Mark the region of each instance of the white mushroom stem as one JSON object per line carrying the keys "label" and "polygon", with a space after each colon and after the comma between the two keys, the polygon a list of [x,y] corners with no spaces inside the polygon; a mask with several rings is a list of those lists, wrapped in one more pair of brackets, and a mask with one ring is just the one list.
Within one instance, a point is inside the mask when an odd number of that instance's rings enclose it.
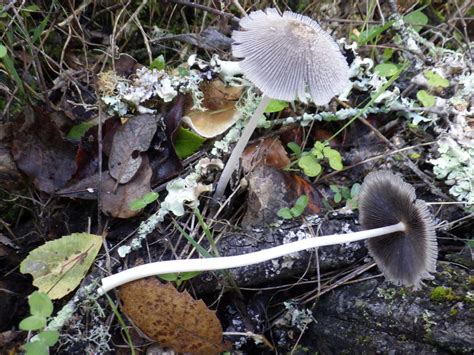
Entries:
{"label": "white mushroom stem", "polygon": [[266,261],[286,255],[304,250],[323,246],[347,243],[358,241],[397,232],[401,232],[405,231],[405,225],[401,222],[396,224],[374,229],[340,235],[332,235],[305,239],[252,253],[234,256],[196,259],[163,261],[141,265],[102,279],[102,286],[97,290],[100,296],[112,289],[126,283],[149,276],[172,273],[199,271],[221,270],[251,265]]}
{"label": "white mushroom stem", "polygon": [[241,136],[233,150],[219,179],[214,196],[214,197],[218,202],[223,197],[224,193],[232,174],[238,166],[239,160],[259,121],[263,114],[265,109],[271,100],[272,99],[264,94],[257,108],[249,120],[244,129]]}

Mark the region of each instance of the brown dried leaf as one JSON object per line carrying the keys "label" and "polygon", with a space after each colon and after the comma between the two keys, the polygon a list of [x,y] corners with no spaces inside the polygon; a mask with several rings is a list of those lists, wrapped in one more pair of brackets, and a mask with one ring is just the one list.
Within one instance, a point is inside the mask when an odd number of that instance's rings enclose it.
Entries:
{"label": "brown dried leaf", "polygon": [[271,166],[281,170],[290,164],[290,160],[284,147],[278,138],[269,137],[251,144],[247,146],[242,156],[242,167],[245,173],[247,173],[259,166]]}
{"label": "brown dried leaf", "polygon": [[119,292],[122,303],[122,309],[142,331],[155,340],[162,346],[170,347],[180,353],[205,354],[217,354],[224,350],[222,342],[222,327],[214,312],[208,309],[202,300],[195,301],[186,291],[180,293],[170,284],[162,284],[155,278],[148,278],[129,283],[120,287]]}
{"label": "brown dried leaf", "polygon": [[129,182],[134,176],[141,165],[142,159],[140,152],[145,152],[149,147],[157,128],[157,118],[153,115],[145,114],[136,116],[130,119],[122,126],[118,129],[114,136],[109,161],[109,172],[112,177],[122,184]]}
{"label": "brown dried leaf", "polygon": [[16,131],[12,145],[12,154],[20,170],[33,179],[33,181],[37,188],[45,192],[51,193],[63,187],[76,171],[75,157],[76,149],[73,144],[63,139],[62,135],[57,127],[52,121],[49,113],[35,107],[34,112],[24,112],[24,126]]}
{"label": "brown dried leaf", "polygon": [[198,134],[206,138],[212,138],[223,133],[235,123],[240,116],[235,106],[242,92],[242,87],[237,87],[227,86],[219,79],[215,79],[209,83],[203,84],[201,88],[204,95],[202,105],[207,111],[192,110],[190,106],[185,110],[183,120],[190,127]]}
{"label": "brown dried leaf", "polygon": [[108,174],[104,173],[100,194],[101,200],[101,208],[104,213],[113,217],[124,218],[130,218],[139,214],[142,210],[130,210],[129,206],[132,201],[141,198],[147,193],[151,191],[150,181],[152,176],[152,171],[149,164],[146,154],[139,169],[133,178],[127,183],[119,186],[116,181]]}

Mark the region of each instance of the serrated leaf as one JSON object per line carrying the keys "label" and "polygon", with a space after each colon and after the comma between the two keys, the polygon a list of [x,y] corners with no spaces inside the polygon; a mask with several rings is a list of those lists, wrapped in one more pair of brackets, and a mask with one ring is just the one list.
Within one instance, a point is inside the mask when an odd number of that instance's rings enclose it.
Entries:
{"label": "serrated leaf", "polygon": [[289,105],[290,104],[286,101],[272,99],[268,104],[264,112],[269,113],[279,112],[288,107]]}
{"label": "serrated leaf", "polygon": [[310,177],[314,177],[320,174],[322,169],[321,166],[313,155],[305,155],[298,159],[298,166],[302,169],[303,169],[304,174]]}
{"label": "serrated leaf", "polygon": [[374,69],[374,70],[379,76],[386,77],[390,77],[394,75],[398,72],[398,68],[395,64],[391,63],[381,63],[383,64],[378,64]]}
{"label": "serrated leaf", "polygon": [[177,134],[174,144],[175,150],[179,158],[183,159],[189,156],[198,151],[206,139],[194,133],[187,129],[180,127]]}
{"label": "serrated leaf", "polygon": [[30,308],[30,313],[35,316],[48,317],[52,315],[53,309],[53,304],[47,294],[41,292],[35,291],[28,297],[28,301]]}
{"label": "serrated leaf", "polygon": [[40,332],[37,336],[38,340],[47,346],[52,346],[56,344],[59,339],[59,332],[56,330],[47,330]]}
{"label": "serrated leaf", "polygon": [[25,350],[25,355],[49,355],[49,351],[48,346],[43,343],[39,341],[33,341],[35,342],[30,342],[23,345],[23,347]]}
{"label": "serrated leaf", "polygon": [[46,318],[41,316],[29,316],[21,321],[19,325],[19,328],[23,330],[28,331],[36,330],[44,328],[46,325]]}
{"label": "serrated leaf", "polygon": [[417,92],[416,96],[420,103],[425,107],[432,107],[435,103],[435,97],[430,94],[425,90],[421,90]]}
{"label": "serrated leaf", "polygon": [[277,214],[280,218],[287,219],[292,219],[293,217],[293,216],[289,208],[285,207],[286,208],[280,208],[282,209],[278,210]]}
{"label": "serrated leaf", "polygon": [[432,86],[446,88],[449,86],[449,80],[446,79],[435,71],[428,70],[423,73],[425,77],[428,81],[428,84]]}
{"label": "serrated leaf", "polygon": [[75,233],[46,243],[30,252],[26,259],[20,264],[20,272],[33,274],[33,284],[42,292],[47,293],[50,299],[57,299],[61,298],[76,288],[84,277],[94,260],[102,245],[102,236],[85,233]]}

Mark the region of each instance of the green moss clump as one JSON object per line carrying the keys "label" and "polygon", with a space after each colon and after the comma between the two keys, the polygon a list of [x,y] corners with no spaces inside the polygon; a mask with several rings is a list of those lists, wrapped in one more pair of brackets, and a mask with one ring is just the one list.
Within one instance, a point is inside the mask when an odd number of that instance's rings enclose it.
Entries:
{"label": "green moss clump", "polygon": [[440,302],[445,301],[453,301],[457,299],[457,296],[456,296],[451,288],[442,286],[438,286],[431,291],[430,296],[430,300]]}

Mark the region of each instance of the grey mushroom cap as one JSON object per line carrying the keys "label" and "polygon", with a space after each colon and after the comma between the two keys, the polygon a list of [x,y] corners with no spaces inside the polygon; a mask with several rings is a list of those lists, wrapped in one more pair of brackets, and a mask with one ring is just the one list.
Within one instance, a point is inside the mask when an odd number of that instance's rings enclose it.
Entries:
{"label": "grey mushroom cap", "polygon": [[368,174],[363,183],[359,198],[360,223],[366,229],[372,229],[402,222],[405,226],[405,231],[393,233],[368,240],[369,253],[373,256],[379,268],[387,279],[398,285],[421,287],[421,279],[432,279],[431,273],[436,272],[436,261],[438,251],[434,223],[424,201],[417,200],[414,188],[399,177],[388,171],[379,171]]}
{"label": "grey mushroom cap", "polygon": [[282,15],[274,8],[252,12],[240,20],[241,31],[234,31],[232,37],[235,42],[232,47],[233,56],[244,59],[240,62],[241,68],[247,78],[251,81],[266,95],[274,99],[291,101],[297,98],[306,102],[305,92],[309,92],[314,102],[319,105],[327,104],[332,97],[342,92],[350,84],[349,77],[349,67],[338,46],[329,34],[320,27],[317,22],[306,16],[286,11]]}

